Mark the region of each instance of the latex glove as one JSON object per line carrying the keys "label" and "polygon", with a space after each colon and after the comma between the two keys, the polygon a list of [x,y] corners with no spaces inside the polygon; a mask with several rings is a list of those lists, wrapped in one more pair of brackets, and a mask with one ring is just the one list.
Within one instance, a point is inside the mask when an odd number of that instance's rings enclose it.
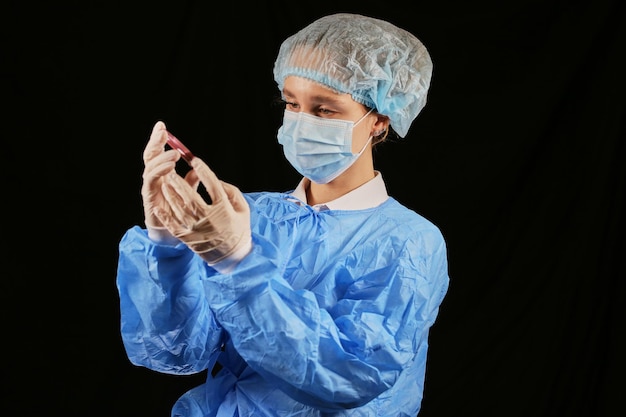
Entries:
{"label": "latex glove", "polygon": [[175,172],[176,163],[180,158],[180,153],[174,150],[165,150],[165,146],[167,139],[166,127],[164,123],[159,121],[154,126],[149,140],[143,152],[144,169],[142,177],[143,181],[141,191],[146,226],[150,229],[164,229],[164,226],[155,213],[156,209],[159,208],[164,211],[168,211],[170,207],[162,193],[161,187],[166,176],[173,175],[177,175]]}
{"label": "latex glove", "polygon": [[[238,188],[228,183],[219,180],[210,168],[200,158],[194,157],[190,163],[192,169],[184,179],[176,174],[170,174],[161,185],[162,194],[169,204],[169,210],[157,205],[155,212],[159,219],[171,233],[210,264],[215,264],[246,247],[251,245],[250,215],[249,206]],[[211,204],[207,203],[197,191],[198,182],[202,184],[211,198]]]}

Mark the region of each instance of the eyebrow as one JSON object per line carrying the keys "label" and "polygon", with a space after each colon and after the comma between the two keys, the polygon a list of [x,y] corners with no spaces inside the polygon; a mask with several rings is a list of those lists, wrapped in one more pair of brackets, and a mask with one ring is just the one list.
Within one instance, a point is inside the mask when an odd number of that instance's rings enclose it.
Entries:
{"label": "eyebrow", "polygon": [[[339,97],[340,93],[329,90],[329,92],[325,94],[318,94],[311,97],[311,101],[318,103],[344,104],[343,102]],[[296,97],[289,90],[284,88],[283,91],[283,96]]]}

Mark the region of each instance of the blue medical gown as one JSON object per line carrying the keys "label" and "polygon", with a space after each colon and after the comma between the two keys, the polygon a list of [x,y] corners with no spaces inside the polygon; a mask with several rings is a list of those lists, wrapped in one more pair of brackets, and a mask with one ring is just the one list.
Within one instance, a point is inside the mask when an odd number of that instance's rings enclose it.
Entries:
{"label": "blue medical gown", "polygon": [[206,382],[184,394],[173,407],[172,416],[198,417],[211,416],[371,416],[415,417],[421,406],[429,332],[448,287],[446,246],[438,227],[390,197],[378,207],[361,210],[313,210],[310,206],[298,204],[282,193],[249,193],[245,196],[251,208],[253,251],[228,274],[220,274],[181,243],[175,246],[159,245],[149,239],[145,230],[136,226],[127,231],[120,243],[117,282],[121,305],[121,334],[129,360],[136,365],[169,374],[191,374],[209,369]]}

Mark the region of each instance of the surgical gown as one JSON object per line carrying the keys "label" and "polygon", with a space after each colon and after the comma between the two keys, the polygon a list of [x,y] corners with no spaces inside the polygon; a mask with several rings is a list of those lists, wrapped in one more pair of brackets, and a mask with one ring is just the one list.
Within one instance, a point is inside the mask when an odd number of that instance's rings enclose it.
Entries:
{"label": "surgical gown", "polygon": [[448,288],[446,245],[439,229],[429,221],[390,197],[378,206],[359,210],[316,210],[291,198],[289,194],[265,192],[244,194],[250,206],[253,249],[230,273],[219,273],[181,243],[175,246],[158,244],[149,239],[145,230],[137,226],[127,230],[120,243],[117,282],[121,305],[121,335],[130,362],[163,373],[186,375],[208,370],[206,382],[182,395],[173,407],[171,416],[199,417],[306,416],[415,417],[421,406],[429,331]]}

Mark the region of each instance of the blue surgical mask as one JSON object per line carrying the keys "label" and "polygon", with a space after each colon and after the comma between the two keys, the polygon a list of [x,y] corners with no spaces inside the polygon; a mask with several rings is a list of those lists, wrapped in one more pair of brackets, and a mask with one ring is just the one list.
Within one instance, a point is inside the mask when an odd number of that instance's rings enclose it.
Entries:
{"label": "blue surgical mask", "polygon": [[353,128],[365,118],[373,109],[356,122],[318,117],[302,112],[293,112],[285,109],[283,124],[279,129],[277,135],[278,141],[283,147],[284,155],[294,168],[303,176],[317,183],[324,184],[329,182],[336,178],[353,164],[364,151],[372,137],[370,137],[358,154],[352,154],[352,140]]}

